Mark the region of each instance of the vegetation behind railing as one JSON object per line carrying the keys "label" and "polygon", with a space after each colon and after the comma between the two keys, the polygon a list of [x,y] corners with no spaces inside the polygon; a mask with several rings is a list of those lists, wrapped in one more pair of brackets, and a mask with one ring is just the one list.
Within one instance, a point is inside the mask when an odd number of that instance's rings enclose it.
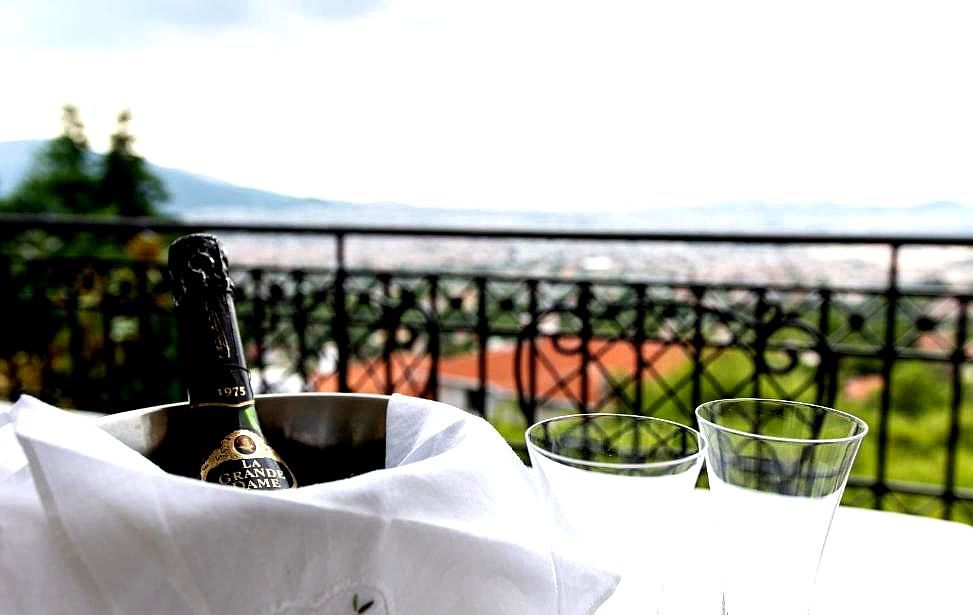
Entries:
{"label": "vegetation behind railing", "polygon": [[[901,286],[898,256],[903,249],[930,245],[972,247],[966,238],[737,236],[358,228],[284,228],[208,224],[206,229],[169,221],[6,216],[1,220],[0,287],[7,327],[0,339],[0,397],[31,393],[58,405],[112,412],[183,399],[173,322],[163,266],[163,249],[172,235],[201,230],[269,237],[291,232],[333,243],[335,258],[329,265],[302,268],[235,267],[238,309],[251,366],[261,391],[309,389],[406,393],[440,398],[486,416],[519,449],[524,427],[535,419],[556,412],[605,410],[663,416],[691,423],[694,405],[713,398],[759,396],[808,400],[836,406],[862,416],[871,425],[844,502],[973,522],[973,405],[969,396],[970,288]],[[727,243],[735,245],[871,245],[888,249],[887,283],[879,287],[843,287],[835,285],[703,283],[533,275],[360,269],[345,261],[346,244],[361,236],[588,241]],[[86,256],[80,245],[105,247],[99,257]]]}

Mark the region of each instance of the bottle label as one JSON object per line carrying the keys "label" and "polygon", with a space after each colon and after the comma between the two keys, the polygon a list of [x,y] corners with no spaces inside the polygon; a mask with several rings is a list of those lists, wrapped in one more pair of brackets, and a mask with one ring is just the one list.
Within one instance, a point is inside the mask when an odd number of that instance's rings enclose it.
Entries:
{"label": "bottle label", "polygon": [[227,435],[222,441],[219,448],[213,451],[201,467],[200,472],[201,480],[248,489],[269,490],[283,489],[297,486],[293,476],[288,467],[260,435],[248,430],[236,430]]}
{"label": "bottle label", "polygon": [[190,388],[191,394],[190,407],[201,407],[208,406],[240,408],[253,403],[254,396],[251,387],[248,370],[241,367],[224,367],[216,374],[198,374],[199,382],[193,384]]}

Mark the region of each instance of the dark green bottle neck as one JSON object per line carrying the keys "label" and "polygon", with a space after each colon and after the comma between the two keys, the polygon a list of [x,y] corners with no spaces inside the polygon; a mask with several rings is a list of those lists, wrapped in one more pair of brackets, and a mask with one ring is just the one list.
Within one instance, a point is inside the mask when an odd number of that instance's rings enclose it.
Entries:
{"label": "dark green bottle neck", "polygon": [[211,422],[226,428],[243,428],[262,434],[256,412],[249,374],[242,366],[221,364],[213,366],[209,370],[197,372],[189,376],[189,402],[191,407],[201,420],[205,417]]}

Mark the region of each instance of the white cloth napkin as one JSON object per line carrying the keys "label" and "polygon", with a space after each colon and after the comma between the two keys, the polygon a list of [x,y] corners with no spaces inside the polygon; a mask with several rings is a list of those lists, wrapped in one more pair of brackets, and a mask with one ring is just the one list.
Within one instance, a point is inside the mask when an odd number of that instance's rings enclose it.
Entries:
{"label": "white cloth napkin", "polygon": [[591,614],[612,593],[618,577],[553,550],[546,518],[525,467],[493,428],[481,419],[445,404],[394,395],[388,404],[386,469],[344,480],[279,492],[259,492],[219,486],[168,474],[97,427],[96,423],[24,397],[0,417],[0,612],[24,614],[167,614],[408,615]]}

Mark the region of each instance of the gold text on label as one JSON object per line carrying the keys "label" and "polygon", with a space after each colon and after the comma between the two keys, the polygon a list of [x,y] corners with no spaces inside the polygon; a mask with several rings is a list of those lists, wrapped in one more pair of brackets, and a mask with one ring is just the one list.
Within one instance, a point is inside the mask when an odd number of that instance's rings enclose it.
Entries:
{"label": "gold text on label", "polygon": [[[270,447],[260,435],[248,430],[236,430],[224,437],[217,449],[213,451],[200,468],[200,478],[206,480],[211,471],[224,462],[240,460],[243,469],[222,474],[217,479],[219,483],[249,488],[282,487],[281,480],[287,478],[283,470],[262,465],[260,460],[271,459],[284,469],[288,467],[274,450]],[[292,483],[291,487],[296,487],[296,483]],[[293,475],[288,468],[288,474]],[[239,443],[244,443],[243,448]]]}

